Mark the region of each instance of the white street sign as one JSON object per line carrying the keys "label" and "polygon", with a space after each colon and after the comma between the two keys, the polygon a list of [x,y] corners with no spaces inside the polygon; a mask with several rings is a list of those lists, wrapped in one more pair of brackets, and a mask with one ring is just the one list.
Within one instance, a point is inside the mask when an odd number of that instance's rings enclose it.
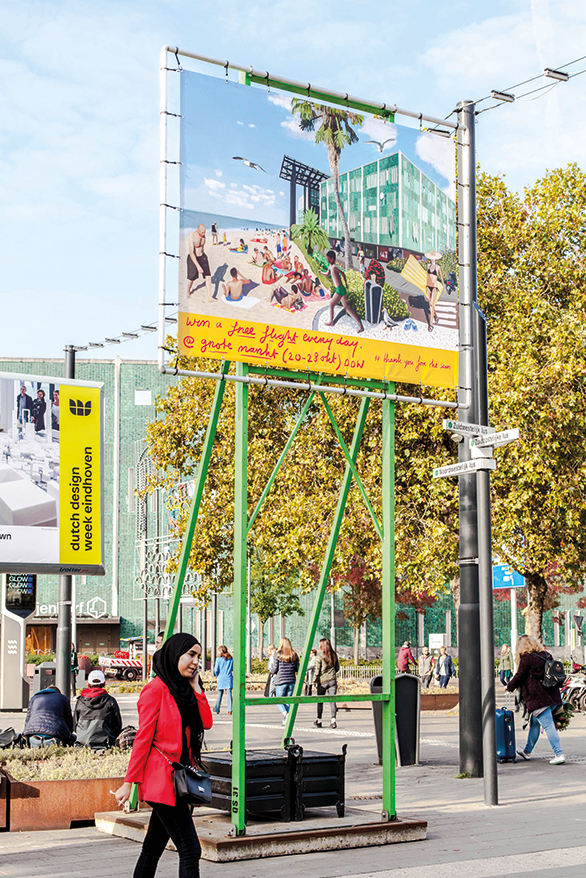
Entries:
{"label": "white street sign", "polygon": [[470,448],[478,448],[489,447],[493,448],[502,446],[511,442],[519,439],[519,429],[517,428],[516,428],[494,433],[492,435],[476,438],[470,438],[469,443]]}
{"label": "white street sign", "polygon": [[495,429],[491,427],[469,423],[444,419],[443,422],[443,428],[452,432],[463,435],[483,436],[495,433]]}
{"label": "white street sign", "polygon": [[433,478],[440,478],[457,476],[482,470],[494,470],[496,467],[496,460],[492,458],[481,458],[463,462],[456,464],[442,467],[434,468],[433,473]]}

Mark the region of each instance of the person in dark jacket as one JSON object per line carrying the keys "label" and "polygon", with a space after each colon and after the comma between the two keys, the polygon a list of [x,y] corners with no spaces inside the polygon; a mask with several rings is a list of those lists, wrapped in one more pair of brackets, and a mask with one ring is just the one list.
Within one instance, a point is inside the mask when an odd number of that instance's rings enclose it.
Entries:
{"label": "person in dark jacket", "polygon": [[[17,421],[20,427],[24,424],[32,420],[33,402],[31,396],[26,391],[26,386],[22,383],[19,394],[16,398]],[[24,413],[28,411],[28,415]]]}
{"label": "person in dark jacket", "polygon": [[114,697],[108,694],[105,688],[105,676],[101,670],[92,670],[88,678],[88,688],[83,689],[77,700],[74,711],[75,730],[78,745],[88,746],[93,749],[102,749],[113,746],[122,729],[122,723],[119,707]]}
{"label": "person in dark jacket", "polygon": [[37,391],[37,397],[32,404],[32,420],[34,421],[35,429],[37,433],[45,430],[45,416],[47,405],[45,399],[45,392],[41,389]]}
{"label": "person in dark jacket", "polygon": [[455,669],[452,658],[447,652],[446,647],[442,646],[440,649],[440,654],[437,660],[434,673],[439,682],[440,688],[447,688],[450,678],[455,675]]}
{"label": "person in dark jacket", "polygon": [[523,634],[517,641],[517,658],[518,670],[507,686],[508,691],[521,690],[521,694],[531,718],[527,742],[524,749],[516,751],[523,760],[530,760],[532,752],[539,739],[541,728],[545,731],[555,756],[549,763],[556,765],[566,763],[552,711],[554,708],[561,705],[561,695],[558,687],[544,687],[543,680],[546,662],[552,658],[541,643],[536,638]]}
{"label": "person in dark jacket", "polygon": [[55,685],[42,690],[35,694],[30,701],[25,720],[23,732],[24,737],[35,736],[43,738],[54,738],[65,745],[72,744],[75,739],[73,732],[73,720],[69,701]]}
{"label": "person in dark jacket", "polygon": [[[290,640],[284,636],[281,642],[272,666],[272,673],[275,678],[275,694],[277,698],[289,696],[293,694],[294,686],[297,672],[299,668],[299,659],[297,654],[293,649]],[[289,708],[289,704],[278,704],[279,709],[283,715],[283,725],[285,724]]]}

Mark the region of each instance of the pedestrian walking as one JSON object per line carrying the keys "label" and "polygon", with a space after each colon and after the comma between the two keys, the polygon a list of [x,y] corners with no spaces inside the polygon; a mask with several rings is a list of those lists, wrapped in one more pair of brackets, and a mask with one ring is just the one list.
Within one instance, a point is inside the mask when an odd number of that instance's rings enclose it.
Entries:
{"label": "pedestrian walking", "polygon": [[411,644],[409,641],[405,641],[399,651],[397,662],[397,667],[399,672],[409,672],[411,664],[415,668],[417,667],[417,663],[411,652]]}
{"label": "pedestrian walking", "polygon": [[312,647],[310,654],[305,680],[304,693],[307,696],[312,696],[313,688],[313,683],[315,668],[317,657],[317,650]]}
{"label": "pedestrian walking", "polygon": [[[275,679],[275,693],[276,697],[280,698],[289,696],[293,694],[294,687],[296,676],[299,666],[299,659],[297,654],[293,649],[290,640],[284,636],[281,641],[273,663],[273,669],[272,673]],[[279,704],[278,706],[283,716],[282,719],[283,725],[285,725],[289,708],[289,704]]]}
{"label": "pedestrian walking", "polygon": [[513,654],[508,645],[503,643],[501,650],[501,654],[499,662],[499,674],[502,685],[506,686],[512,677],[514,668],[513,659]]}
{"label": "pedestrian walking", "polygon": [[440,654],[437,660],[435,672],[435,675],[439,682],[440,688],[447,688],[450,678],[455,675],[455,669],[452,658],[447,652],[446,647],[442,646],[440,649]]}
{"label": "pedestrian walking", "polygon": [[179,878],[200,878],[199,863],[201,851],[189,803],[175,796],[172,762],[192,765],[199,762],[205,730],[212,727],[213,720],[199,673],[200,644],[191,634],[177,633],[168,639],[153,657],[156,677],[144,687],[138,701],[139,725],[124,783],[115,793],[118,804],[122,805],[129,799],[132,783],[138,783],[140,800],[148,802],[152,809],[148,828],[134,873],[134,878],[154,878],[159,860],[170,838],[179,853]]}
{"label": "pedestrian walking", "polygon": [[538,639],[528,635],[523,635],[518,639],[516,653],[518,670],[507,686],[508,691],[520,690],[530,718],[528,737],[524,748],[516,751],[523,760],[529,760],[533,750],[539,739],[541,728],[545,731],[554,753],[554,758],[550,760],[550,764],[557,765],[566,763],[552,711],[562,703],[559,688],[555,686],[545,687],[543,681],[546,663],[553,658]]}
{"label": "pedestrian walking", "polygon": [[421,681],[422,688],[429,688],[436,664],[435,657],[431,655],[428,647],[423,647],[422,654],[419,659],[418,664],[418,671]]}
{"label": "pedestrian walking", "polygon": [[[337,677],[339,670],[339,661],[329,639],[323,637],[319,643],[319,653],[315,663],[314,680],[318,695],[337,695]],[[336,729],[337,705],[333,700],[330,704],[331,713],[330,728]],[[317,728],[322,728],[323,702],[318,702],[317,707],[317,718],[314,724]]]}
{"label": "pedestrian walking", "polygon": [[218,656],[215,663],[214,670],[214,675],[217,679],[217,688],[218,694],[214,712],[220,714],[220,708],[224,692],[227,692],[227,697],[228,715],[232,714],[233,667],[233,658],[228,649],[225,645],[220,645],[218,649]]}
{"label": "pedestrian walking", "polygon": [[88,675],[88,687],[83,689],[76,702],[73,714],[75,733],[77,738],[76,745],[89,746],[93,750],[103,750],[114,745],[122,730],[122,722],[119,707],[115,698],[107,693],[105,686],[106,680],[103,671],[95,669]]}

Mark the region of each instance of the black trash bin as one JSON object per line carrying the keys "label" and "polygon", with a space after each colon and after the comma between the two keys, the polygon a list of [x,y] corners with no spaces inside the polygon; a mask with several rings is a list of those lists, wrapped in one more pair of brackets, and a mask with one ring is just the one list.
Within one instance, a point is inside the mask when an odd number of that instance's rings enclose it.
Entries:
{"label": "black trash bin", "polygon": [[[280,812],[281,819],[286,822],[290,822],[293,797],[292,778],[293,769],[291,753],[287,750],[247,750],[245,754],[245,820],[251,814],[273,812]],[[211,776],[212,795],[211,808],[231,812],[232,796],[232,753],[228,751],[205,751],[202,755],[202,764]]]}
{"label": "black trash bin", "polygon": [[56,662],[43,662],[35,667],[33,679],[33,695],[42,690],[55,685],[56,681]]}
{"label": "black trash bin", "polygon": [[304,750],[299,744],[288,747],[293,759],[293,795],[292,812],[294,820],[299,821],[304,819],[305,810],[335,805],[338,817],[344,817],[345,799],[345,762],[347,745],[343,744],[341,754],[336,754]]}
{"label": "black trash bin", "polygon": [[[400,766],[419,764],[420,699],[420,679],[416,675],[404,673],[395,675],[395,752],[397,761]],[[372,705],[379,764],[382,764],[382,702],[375,701]],[[377,675],[370,680],[370,690],[372,694],[382,693],[382,675]]]}

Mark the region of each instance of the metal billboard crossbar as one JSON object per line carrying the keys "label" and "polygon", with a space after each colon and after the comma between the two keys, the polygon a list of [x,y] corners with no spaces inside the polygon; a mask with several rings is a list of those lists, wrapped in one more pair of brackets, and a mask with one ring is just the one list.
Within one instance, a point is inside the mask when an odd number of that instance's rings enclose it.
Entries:
{"label": "metal billboard crossbar", "polygon": [[[266,376],[276,373],[269,369],[264,373],[263,377],[256,377],[252,375],[236,375],[180,369],[168,366],[159,369],[164,374],[170,374],[174,376],[190,377],[232,382],[250,385],[287,388],[315,392],[324,392],[339,395],[373,399],[383,401],[387,400],[394,403],[406,403],[419,404],[432,407],[441,407],[451,409],[465,409],[466,405],[459,404],[451,401],[431,399],[423,397],[406,396],[393,393],[381,392],[363,389],[366,382],[360,382],[363,387],[353,387],[348,383],[341,387],[337,387],[330,385],[323,385],[310,379],[306,380],[289,381],[280,379],[270,379]],[[359,379],[353,379],[357,384]]]}

